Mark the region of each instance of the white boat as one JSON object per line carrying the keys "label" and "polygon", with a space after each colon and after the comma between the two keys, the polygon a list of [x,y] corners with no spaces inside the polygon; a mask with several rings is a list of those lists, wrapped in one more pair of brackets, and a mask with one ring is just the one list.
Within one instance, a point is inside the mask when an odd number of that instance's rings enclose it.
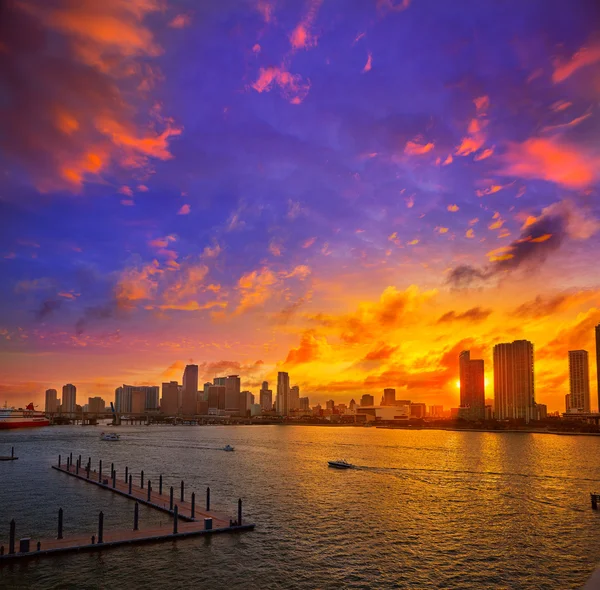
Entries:
{"label": "white boat", "polygon": [[101,433],[101,440],[106,441],[119,441],[120,439],[119,435],[115,433],[103,433],[105,432]]}
{"label": "white boat", "polygon": [[344,460],[337,460],[335,461],[328,461],[328,465],[335,468],[340,469],[350,469],[354,468],[354,465]]}
{"label": "white boat", "polygon": [[229,452],[233,452],[235,449],[229,444],[224,447],[223,448],[222,450]]}

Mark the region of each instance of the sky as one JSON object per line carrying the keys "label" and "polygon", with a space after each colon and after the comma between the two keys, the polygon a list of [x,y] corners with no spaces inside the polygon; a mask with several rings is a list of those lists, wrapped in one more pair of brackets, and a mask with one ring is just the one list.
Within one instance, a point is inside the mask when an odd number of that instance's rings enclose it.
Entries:
{"label": "sky", "polygon": [[384,387],[395,387],[400,399],[457,407],[458,354],[465,349],[486,362],[486,397],[493,397],[492,349],[495,344],[525,338],[535,343],[536,401],[561,412],[568,389],[568,349],[589,350],[592,406],[597,406],[594,326],[600,323],[600,7],[594,0],[504,0],[500,2],[416,0],[224,0],[217,2],[162,0],[7,0],[0,9],[0,401],[43,404],[44,389],[75,383],[80,404],[96,394],[112,400],[116,386],[180,380],[186,363],[199,364],[201,383],[220,375],[240,374],[243,388],[257,392],[263,379],[275,386],[277,371],[286,371],[313,404],[330,399],[346,403],[368,392],[379,398]]}

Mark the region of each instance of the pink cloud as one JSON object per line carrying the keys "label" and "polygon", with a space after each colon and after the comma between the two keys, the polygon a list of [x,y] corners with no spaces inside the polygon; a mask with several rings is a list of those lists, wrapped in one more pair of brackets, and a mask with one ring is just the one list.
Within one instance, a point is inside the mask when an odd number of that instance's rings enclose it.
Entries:
{"label": "pink cloud", "polygon": [[368,52],[368,56],[367,61],[362,71],[363,71],[363,73],[369,72],[372,68],[372,54]]}
{"label": "pink cloud", "polygon": [[600,44],[587,47],[583,47],[568,60],[565,61],[558,59],[554,61],[554,71],[552,77],[552,81],[556,84],[564,81],[581,68],[594,64],[600,61]]}
{"label": "pink cloud", "polygon": [[265,92],[269,92],[275,85],[279,86],[282,95],[293,104],[299,104],[306,96],[310,88],[310,82],[304,82],[301,76],[292,74],[281,67],[272,66],[267,68],[260,68],[258,79],[252,84],[252,88],[260,93]]}
{"label": "pink cloud", "polygon": [[178,14],[169,22],[169,26],[173,28],[185,28],[191,24],[191,16],[188,14]]}
{"label": "pink cloud", "polygon": [[177,213],[179,215],[187,215],[189,214],[191,210],[191,206],[188,204],[184,204],[179,210]]}
{"label": "pink cloud", "polygon": [[430,142],[425,144],[417,142],[421,139],[417,138],[413,141],[408,141],[405,146],[404,153],[410,155],[421,155],[425,154],[430,151],[434,148],[434,144]]}
{"label": "pink cloud", "polygon": [[133,192],[131,188],[127,186],[121,186],[118,190],[118,192],[127,196],[131,197],[133,196]]}

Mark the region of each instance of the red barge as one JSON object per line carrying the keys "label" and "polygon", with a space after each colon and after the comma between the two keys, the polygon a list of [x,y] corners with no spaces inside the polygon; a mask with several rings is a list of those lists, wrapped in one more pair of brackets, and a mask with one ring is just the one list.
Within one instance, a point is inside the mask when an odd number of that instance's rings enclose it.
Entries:
{"label": "red barge", "polygon": [[48,426],[50,423],[43,412],[36,411],[32,402],[24,409],[20,408],[18,409],[5,407],[0,409],[0,430],[9,429],[22,428],[39,427]]}

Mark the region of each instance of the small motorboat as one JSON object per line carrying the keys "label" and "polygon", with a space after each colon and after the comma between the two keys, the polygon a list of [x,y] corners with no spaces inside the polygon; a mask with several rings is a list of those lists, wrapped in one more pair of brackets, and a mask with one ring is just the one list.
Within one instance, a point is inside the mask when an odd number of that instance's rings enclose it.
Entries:
{"label": "small motorboat", "polygon": [[221,450],[223,450],[227,452],[233,452],[235,450],[234,447],[228,444]]}
{"label": "small motorboat", "polygon": [[100,438],[104,441],[119,441],[120,439],[119,435],[115,433],[106,433],[102,432]]}
{"label": "small motorboat", "polygon": [[354,465],[344,460],[337,460],[335,461],[328,461],[328,465],[335,468],[340,469],[350,469],[354,468]]}

